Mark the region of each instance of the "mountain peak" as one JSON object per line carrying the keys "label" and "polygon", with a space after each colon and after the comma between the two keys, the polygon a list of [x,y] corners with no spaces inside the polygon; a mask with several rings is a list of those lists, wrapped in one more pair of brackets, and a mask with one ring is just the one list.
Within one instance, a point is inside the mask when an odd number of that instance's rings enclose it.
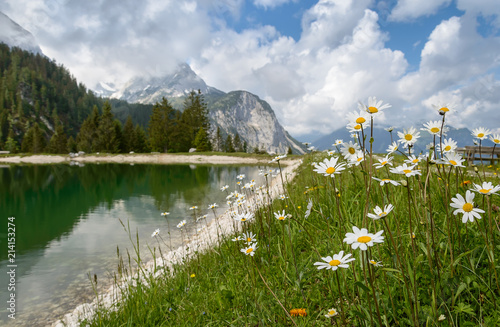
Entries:
{"label": "mountain peak", "polygon": [[6,15],[0,11],[0,41],[12,47],[18,47],[24,50],[39,54],[43,54],[33,35],[28,31],[15,22]]}

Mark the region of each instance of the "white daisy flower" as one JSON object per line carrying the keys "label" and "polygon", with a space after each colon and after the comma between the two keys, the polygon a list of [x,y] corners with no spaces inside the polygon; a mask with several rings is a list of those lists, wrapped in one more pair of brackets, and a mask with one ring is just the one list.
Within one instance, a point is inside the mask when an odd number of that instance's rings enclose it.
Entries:
{"label": "white daisy flower", "polygon": [[369,123],[367,122],[360,124],[353,122],[349,122],[346,127],[349,133],[357,133],[367,129],[368,127],[369,129]]}
{"label": "white daisy flower", "polygon": [[161,216],[167,216],[171,214],[168,212],[163,212],[162,211]]}
{"label": "white daisy flower", "polygon": [[466,160],[464,159],[463,159],[461,155],[455,152],[449,152],[445,154],[443,159],[437,162],[439,163],[451,165],[455,167],[465,167],[462,163]]}
{"label": "white daisy flower", "polygon": [[483,195],[488,195],[495,194],[499,195],[495,192],[497,192],[500,190],[500,186],[499,185],[495,186],[490,182],[483,182],[482,185],[474,184],[473,185],[474,188],[473,191],[477,192]]}
{"label": "white daisy flower", "polygon": [[250,244],[245,248],[241,249],[240,251],[246,255],[254,256],[255,251],[257,248],[257,242],[255,243]]}
{"label": "white daisy flower", "polygon": [[380,179],[375,177],[371,177],[375,180],[379,182],[380,182],[380,186],[382,186],[386,184],[390,183],[395,186],[399,186],[400,184],[400,183],[394,180],[390,179]]}
{"label": "white daisy flower", "polygon": [[224,191],[228,189],[230,187],[227,185],[225,185],[221,187],[221,191]]}
{"label": "white daisy flower", "polygon": [[240,236],[236,236],[236,237],[231,240],[234,241],[240,241],[244,239]]}
{"label": "white daisy flower", "polygon": [[[455,152],[455,151],[457,148],[457,142],[450,138],[446,139],[444,139],[442,143],[442,151],[446,153],[447,152]],[[441,147],[439,144],[438,147],[439,145],[441,149]]]}
{"label": "white daisy flower", "polygon": [[419,163],[422,159],[424,157],[420,156],[416,157],[415,155],[410,155],[404,162],[410,165],[415,165]]}
{"label": "white daisy flower", "polygon": [[383,266],[382,262],[380,261],[378,262],[372,259],[369,260],[370,264],[371,264],[376,267],[380,267]]}
{"label": "white daisy flower", "polygon": [[360,146],[356,143],[352,141],[348,141],[350,142],[345,142],[342,146],[341,151],[342,155],[347,159],[348,159],[356,154],[356,152],[360,150]]}
{"label": "white daisy flower", "polygon": [[390,172],[396,174],[403,174],[407,177],[409,177],[417,175],[421,175],[421,172],[418,170],[412,170],[414,169],[416,165],[411,166],[407,166],[407,165],[405,162],[403,165],[395,167],[390,169]]}
{"label": "white daisy flower", "polygon": [[355,151],[357,152],[349,158],[349,166],[358,166],[364,159],[364,155],[362,151],[360,149],[359,151]]}
{"label": "white daisy flower", "polygon": [[475,195],[469,190],[467,190],[465,200],[462,195],[458,194],[457,193],[456,198],[451,199],[453,203],[450,204],[450,206],[457,209],[453,213],[455,216],[459,213],[463,213],[462,222],[465,223],[468,221],[473,222],[475,218],[480,219],[482,218],[480,214],[486,212],[483,210],[478,208],[474,208],[473,200]]}
{"label": "white daisy flower", "polygon": [[336,139],[334,143],[333,142],[333,146],[339,146],[343,144],[343,140],[341,139]]}
{"label": "white daisy flower", "polygon": [[211,204],[208,206],[208,209],[214,209],[218,207],[219,206],[215,203]]}
{"label": "white daisy flower", "polygon": [[339,267],[344,268],[349,268],[349,267],[348,263],[355,260],[355,258],[349,258],[353,255],[352,254],[348,254],[344,256],[344,251],[340,251],[338,254],[334,254],[332,258],[331,256],[323,257],[321,258],[326,262],[315,262],[314,265],[318,267],[317,268],[318,270],[325,269],[330,269],[334,271],[338,269]]}
{"label": "white daisy flower", "polygon": [[155,230],[151,235],[151,237],[156,237],[158,234],[159,236],[160,230],[161,229],[155,229]]}
{"label": "white daisy flower", "polygon": [[412,146],[414,145],[417,140],[420,136],[420,132],[419,132],[413,127],[408,128],[410,129],[403,129],[403,132],[397,132],[399,139],[400,143],[404,145],[405,147]]}
{"label": "white daisy flower", "polygon": [[322,174],[325,176],[330,176],[333,178],[335,174],[340,174],[341,171],[345,169],[345,163],[338,163],[338,158],[334,157],[330,158],[328,158],[323,160],[323,162],[318,163],[314,163],[315,168],[314,171],[318,173]]}
{"label": "white daisy flower", "polygon": [[347,118],[350,123],[363,124],[369,120],[369,115],[366,111],[362,110],[358,112],[352,112],[346,115]]}
{"label": "white daisy flower", "polygon": [[489,139],[495,144],[498,145],[500,144],[500,134],[492,134],[494,135],[490,135]]}
{"label": "white daisy flower", "polygon": [[387,204],[389,205],[385,205],[383,210],[378,206],[377,206],[373,209],[375,213],[376,214],[369,213],[366,215],[370,218],[377,220],[381,218],[385,217],[392,211],[394,207],[392,204]]}
{"label": "white daisy flower", "polygon": [[180,221],[178,225],[177,223],[177,228],[181,228],[185,226],[186,224],[186,220],[182,220],[181,223]]}
{"label": "white daisy flower", "polygon": [[491,133],[492,132],[488,129],[481,127],[477,128],[472,130],[472,136],[478,139],[483,140],[487,138]]}
{"label": "white daisy flower", "polygon": [[338,315],[339,314],[337,310],[334,308],[330,308],[332,309],[329,309],[327,314],[325,314],[325,317],[330,318],[331,318]]}
{"label": "white daisy flower", "polygon": [[369,97],[368,100],[368,104],[366,105],[360,102],[358,102],[358,107],[359,109],[364,110],[368,113],[373,115],[378,114],[383,111],[383,110],[391,107],[391,105],[386,103],[387,104],[383,104],[383,100],[377,101],[376,97]]}
{"label": "white daisy flower", "polygon": [[252,219],[253,217],[253,213],[249,212],[245,212],[247,213],[239,213],[235,215],[234,219],[238,221],[244,222]]}
{"label": "white daisy flower", "polygon": [[452,110],[448,104],[432,104],[433,108],[438,111],[438,112],[440,115],[444,115]]}
{"label": "white daisy flower", "polygon": [[442,121],[430,121],[425,124],[424,123],[424,128],[421,128],[422,131],[426,131],[432,135],[439,136],[441,136],[441,134],[446,135],[447,129],[447,127],[443,127],[441,130],[441,125],[442,127],[443,123]]}
{"label": "white daisy flower", "polygon": [[380,162],[378,163],[373,164],[377,170],[378,169],[385,167],[386,165],[390,165],[390,166],[394,165],[392,163],[393,157],[389,157],[389,155],[385,155],[387,156],[381,159],[376,159]]}
{"label": "white daisy flower", "polygon": [[194,210],[199,208],[197,206],[193,206],[188,209],[190,210]]}
{"label": "white daisy flower", "polygon": [[197,222],[204,219],[207,219],[208,215],[204,215],[199,217],[196,219]]}
{"label": "white daisy flower", "polygon": [[281,220],[285,220],[288,216],[285,212],[285,210],[282,210],[282,212],[278,211],[279,212],[274,212],[274,215],[276,219]]}
{"label": "white daisy flower", "polygon": [[245,174],[241,174],[237,176],[237,178],[238,180],[242,180],[246,177]]}
{"label": "white daisy flower", "polygon": [[390,127],[384,129],[388,132],[392,132],[395,128],[394,126],[390,126]]}
{"label": "white daisy flower", "polygon": [[384,236],[380,236],[384,231],[382,230],[374,234],[368,232],[366,228],[359,229],[359,228],[353,225],[353,233],[346,233],[346,236],[343,241],[344,242],[351,245],[353,250],[357,249],[358,247],[362,250],[367,250],[368,247],[372,247],[376,243],[384,243]]}
{"label": "white daisy flower", "polygon": [[249,231],[250,232],[243,233],[242,239],[246,241],[248,243],[246,244],[251,244],[252,242],[256,242],[256,238],[255,240],[256,235],[253,233]]}
{"label": "white daisy flower", "polygon": [[387,152],[389,153],[387,154],[391,154],[397,151],[399,148],[398,142],[391,142],[393,143],[389,145],[386,151]]}

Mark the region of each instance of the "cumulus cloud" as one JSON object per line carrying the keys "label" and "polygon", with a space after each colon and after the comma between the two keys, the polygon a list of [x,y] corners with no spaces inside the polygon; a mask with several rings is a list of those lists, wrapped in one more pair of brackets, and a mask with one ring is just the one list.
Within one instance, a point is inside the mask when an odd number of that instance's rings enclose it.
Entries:
{"label": "cumulus cloud", "polygon": [[389,20],[398,21],[412,20],[421,16],[426,16],[434,14],[439,10],[437,9],[448,6],[451,2],[451,0],[399,0],[389,16]]}
{"label": "cumulus cloud", "polygon": [[271,9],[282,5],[286,3],[288,3],[292,1],[296,2],[298,0],[253,0],[254,5],[263,7],[267,9],[267,8],[271,8]]}

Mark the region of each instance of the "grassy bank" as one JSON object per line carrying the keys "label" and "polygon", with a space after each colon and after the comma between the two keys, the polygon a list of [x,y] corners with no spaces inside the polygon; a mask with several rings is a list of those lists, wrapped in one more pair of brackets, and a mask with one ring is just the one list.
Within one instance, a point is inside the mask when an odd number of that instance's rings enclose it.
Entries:
{"label": "grassy bank", "polygon": [[[497,167],[475,169],[433,164],[424,158],[408,172],[393,173],[386,164],[378,170],[372,165],[380,160],[368,157],[358,166],[342,169],[342,158],[335,155],[325,160],[324,175],[314,171],[313,163],[324,161],[328,154],[314,153],[305,157],[295,179],[286,183],[285,198],[270,200],[266,192],[264,177],[255,183],[264,186],[260,198],[268,204],[256,209],[252,220],[237,223],[243,232],[220,240],[219,245],[182,264],[167,270],[157,266],[158,278],[143,275],[146,280],[122,290],[125,298],[112,310],[102,308],[89,323],[93,326],[332,326],[494,326],[500,324],[500,299],[499,261],[500,239],[498,216],[499,196],[473,192],[474,200],[465,194],[488,179],[498,186]],[[135,258],[125,257],[117,275],[126,275]],[[166,252],[166,244],[156,240],[149,240],[155,253]],[[467,199],[456,214],[450,204],[460,200],[458,194]],[[480,218],[474,216],[464,224],[464,215],[478,211]],[[372,178],[391,179],[394,183],[383,183]]]}

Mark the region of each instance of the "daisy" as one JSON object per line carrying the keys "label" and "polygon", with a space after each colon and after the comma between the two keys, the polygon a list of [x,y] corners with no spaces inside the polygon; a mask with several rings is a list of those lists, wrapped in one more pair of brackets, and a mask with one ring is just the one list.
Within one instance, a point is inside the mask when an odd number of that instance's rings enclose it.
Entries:
{"label": "daisy", "polygon": [[326,269],[330,269],[334,271],[338,269],[339,267],[344,268],[349,268],[349,267],[348,263],[355,260],[355,258],[349,258],[353,255],[352,254],[348,254],[344,256],[344,251],[340,251],[338,254],[334,254],[333,257],[329,256],[320,258],[326,262],[315,262],[314,265],[318,267],[316,268],[319,270],[326,268]]}
{"label": "daisy", "polygon": [[378,163],[373,164],[377,170],[378,169],[385,167],[387,165],[393,166],[391,165],[393,165],[391,161],[393,160],[393,157],[389,157],[389,155],[385,155],[387,156],[381,159],[376,159],[380,162]]}
{"label": "daisy", "polygon": [[383,266],[381,261],[378,262],[372,259],[369,260],[370,264],[371,264],[376,267],[380,267]]}
{"label": "daisy", "polygon": [[287,217],[286,213],[285,215],[285,210],[281,211],[283,212],[277,211],[279,212],[274,212],[275,218],[279,220],[285,220]]}
{"label": "daisy", "polygon": [[385,109],[392,107],[389,103],[383,104],[383,100],[377,101],[376,97],[369,97],[368,100],[368,105],[366,105],[360,102],[358,102],[358,107],[360,110],[364,110],[368,113],[373,115],[379,113]]}
{"label": "daisy", "polygon": [[238,180],[242,180],[246,177],[245,174],[241,174],[237,176],[237,178]]}
{"label": "daisy", "polygon": [[422,131],[426,131],[432,135],[439,136],[441,136],[441,134],[446,135],[447,130],[446,126],[445,128],[444,126],[442,130],[441,127],[444,124],[440,121],[430,121],[423,125],[426,128],[421,128]]}
{"label": "daisy", "polygon": [[483,182],[482,185],[474,184],[473,185],[474,188],[476,188],[472,190],[475,191],[483,195],[488,195],[495,194],[499,195],[495,192],[497,192],[500,190],[500,186],[492,186],[494,185],[490,182]]}
{"label": "daisy", "polygon": [[386,151],[387,152],[389,153],[387,154],[391,154],[397,151],[398,149],[398,142],[391,142],[393,143],[389,145]]}
{"label": "daisy", "polygon": [[289,197],[284,194],[280,194],[282,195],[279,195],[279,198],[282,200],[284,200],[288,198]]}
{"label": "daisy", "polygon": [[354,233],[346,233],[346,236],[343,241],[344,242],[351,245],[353,250],[357,249],[358,247],[362,250],[367,250],[368,246],[371,247],[376,243],[384,243],[384,236],[380,236],[384,231],[382,230],[374,234],[368,232],[366,228],[359,229],[358,227],[354,226],[352,227]]}
{"label": "daisy", "polygon": [[342,155],[347,159],[348,159],[352,156],[355,155],[356,151],[358,151],[360,150],[360,146],[356,143],[352,141],[350,141],[343,144],[341,150]]}
{"label": "daisy", "polygon": [[465,200],[462,195],[458,194],[457,193],[456,198],[451,199],[453,203],[450,204],[450,206],[457,209],[453,213],[455,216],[459,213],[463,213],[462,222],[465,223],[468,221],[473,222],[474,218],[481,219],[480,213],[484,213],[484,210],[478,208],[474,208],[473,200],[475,195],[469,190],[467,190]]}
{"label": "daisy", "polygon": [[489,139],[496,145],[499,145],[500,143],[500,134],[494,134],[492,135],[491,135]]}
{"label": "daisy", "polygon": [[346,115],[347,118],[350,123],[363,124],[369,120],[369,115],[366,111],[362,110],[358,112],[352,112]]}
{"label": "daisy", "polygon": [[440,115],[445,115],[446,113],[451,111],[451,110],[447,104],[434,104],[432,105],[435,110],[437,110]]}
{"label": "daisy", "polygon": [[357,133],[367,129],[369,127],[369,123],[367,122],[361,124],[350,122],[352,123],[348,123],[346,127],[350,134],[351,133]]}
{"label": "daisy", "polygon": [[481,140],[483,140],[487,138],[491,133],[492,132],[488,129],[481,127],[477,128],[472,130],[472,136]]}
{"label": "daisy", "polygon": [[410,129],[403,129],[403,132],[397,132],[399,139],[399,141],[406,147],[411,146],[415,145],[414,144],[420,136],[420,132],[419,132],[413,127],[408,128]]}
{"label": "daisy", "polygon": [[335,154],[335,150],[330,150],[328,152],[327,150],[327,154],[330,156],[333,156]]}
{"label": "daisy", "polygon": [[199,208],[197,206],[193,206],[188,209],[190,210],[195,210]]}
{"label": "daisy", "polygon": [[448,152],[450,153],[446,153],[443,159],[438,162],[439,163],[441,163],[451,165],[455,167],[465,167],[462,163],[465,161],[460,154],[453,152]]}
{"label": "daisy", "polygon": [[328,158],[323,160],[323,162],[318,163],[314,163],[315,168],[314,171],[318,173],[322,174],[325,176],[330,176],[333,178],[335,174],[340,174],[341,171],[345,169],[345,163],[339,163],[341,164],[337,164],[338,158],[333,157],[328,159]]}
{"label": "daisy", "polygon": [[208,207],[208,209],[214,209],[219,206],[215,203],[212,204],[211,203]]}
{"label": "daisy", "polygon": [[204,215],[199,217],[196,219],[197,222],[204,219],[207,219],[208,215]]}
{"label": "daisy", "polygon": [[236,236],[236,237],[231,240],[234,241],[240,241],[244,239],[240,236]]}
{"label": "daisy", "polygon": [[245,248],[240,250],[243,254],[244,252],[246,256],[247,255],[253,256],[257,247],[257,242],[250,244]]}
{"label": "daisy", "polygon": [[182,220],[178,225],[177,223],[177,228],[181,228],[185,226],[186,222],[186,220]]}
{"label": "daisy", "polygon": [[159,235],[160,229],[154,229],[156,230],[152,233],[151,237],[157,237],[155,236]]}
{"label": "daisy", "polygon": [[224,191],[228,189],[230,187],[227,185],[225,185],[221,187],[221,191]]}
{"label": "daisy", "polygon": [[358,166],[364,159],[364,155],[362,151],[356,151],[356,152],[354,155],[350,156],[349,161],[349,166]]}
{"label": "daisy", "polygon": [[421,172],[418,170],[413,170],[416,165],[411,166],[409,167],[405,162],[403,165],[392,168],[390,170],[391,173],[399,174],[403,174],[407,177],[410,177],[416,175],[421,175]]}
{"label": "daisy", "polygon": [[395,128],[394,126],[389,126],[391,127],[385,128],[386,131],[391,133]]}
{"label": "daisy", "polygon": [[251,212],[248,212],[244,213],[236,214],[236,215],[233,219],[237,220],[238,221],[244,222],[249,220],[253,218],[253,214]]}
{"label": "daisy", "polygon": [[242,239],[246,241],[248,243],[246,244],[251,244],[251,242],[255,242],[256,241],[255,237],[256,235],[251,232],[245,232],[247,233],[243,233]]}
{"label": "daisy", "polygon": [[392,211],[394,207],[392,204],[385,205],[383,210],[378,206],[377,206],[373,209],[375,213],[376,214],[369,213],[366,215],[370,218],[377,220],[381,218],[385,217]]}
{"label": "daisy", "polygon": [[442,151],[446,153],[447,152],[455,152],[455,151],[457,147],[457,142],[450,138],[448,139],[444,139],[442,143]]}
{"label": "daisy", "polygon": [[394,180],[390,179],[380,179],[375,177],[371,177],[375,180],[379,182],[380,182],[380,186],[382,186],[386,184],[390,183],[395,186],[399,186],[400,184],[400,183]]}
{"label": "daisy", "polygon": [[327,315],[326,313],[325,317],[330,318],[331,318],[338,315],[338,311],[334,308],[330,308],[332,309],[329,309]]}
{"label": "daisy", "polygon": [[412,164],[415,165],[419,163],[422,159],[422,156],[416,157],[415,155],[411,155],[405,160],[403,161],[406,163],[412,165]]}
{"label": "daisy", "polygon": [[333,142],[333,146],[339,146],[343,144],[343,140],[341,139],[336,139],[334,143]]}
{"label": "daisy", "polygon": [[167,216],[171,213],[167,212],[163,212],[162,211],[161,216]]}

